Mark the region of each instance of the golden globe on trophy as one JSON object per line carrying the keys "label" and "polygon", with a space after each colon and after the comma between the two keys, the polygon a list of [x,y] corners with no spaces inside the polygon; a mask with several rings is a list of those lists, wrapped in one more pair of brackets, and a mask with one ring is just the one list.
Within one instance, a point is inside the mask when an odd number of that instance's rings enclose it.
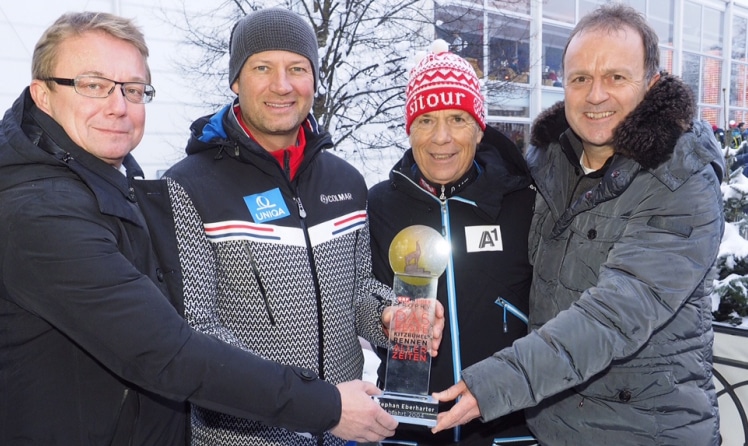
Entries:
{"label": "golden globe on trophy", "polygon": [[445,270],[449,257],[449,243],[435,229],[422,225],[414,225],[404,229],[397,234],[390,245],[389,262],[395,274],[393,289],[399,300],[389,328],[389,344],[384,391],[378,398],[380,406],[401,423],[422,425],[430,427],[435,426],[438,412],[438,403],[429,393],[428,387],[431,367],[431,331],[434,321],[438,278]]}

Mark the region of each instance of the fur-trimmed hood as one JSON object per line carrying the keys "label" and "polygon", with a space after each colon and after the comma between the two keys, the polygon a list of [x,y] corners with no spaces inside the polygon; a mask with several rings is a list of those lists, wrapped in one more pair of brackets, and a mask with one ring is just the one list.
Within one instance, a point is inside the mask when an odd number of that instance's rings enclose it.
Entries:
{"label": "fur-trimmed hood", "polygon": [[[639,163],[644,169],[654,169],[668,159],[673,152],[676,142],[681,135],[690,129],[696,113],[696,109],[692,91],[685,83],[675,76],[663,72],[660,79],[646,94],[643,100],[614,131],[613,144],[616,152]],[[560,135],[570,128],[565,116],[564,102],[560,101],[540,114],[534,121],[530,143],[538,148],[546,148],[553,142],[557,142]]]}

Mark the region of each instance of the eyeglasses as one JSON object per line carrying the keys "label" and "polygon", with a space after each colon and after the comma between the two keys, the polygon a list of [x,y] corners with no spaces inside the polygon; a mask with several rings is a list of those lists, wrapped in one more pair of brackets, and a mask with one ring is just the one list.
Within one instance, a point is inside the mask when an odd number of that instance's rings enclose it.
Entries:
{"label": "eyeglasses", "polygon": [[463,130],[475,124],[474,119],[468,115],[457,114],[459,115],[450,115],[443,119],[440,119],[433,116],[425,115],[418,116],[413,122],[411,126],[411,131],[415,130],[427,132],[431,132],[435,130],[439,121],[445,121],[447,126],[451,130]]}
{"label": "eyeglasses", "polygon": [[138,104],[150,103],[155,96],[155,88],[149,84],[138,82],[119,82],[98,76],[80,75],[73,79],[52,77],[39,80],[52,81],[60,85],[73,87],[77,93],[83,96],[94,98],[105,98],[111,95],[114,91],[116,86],[119,85],[124,97],[130,102]]}

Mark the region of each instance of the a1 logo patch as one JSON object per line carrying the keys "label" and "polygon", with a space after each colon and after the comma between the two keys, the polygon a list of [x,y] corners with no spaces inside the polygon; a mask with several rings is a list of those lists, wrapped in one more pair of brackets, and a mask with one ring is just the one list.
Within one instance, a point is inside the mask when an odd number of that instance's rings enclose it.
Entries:
{"label": "a1 logo patch", "polygon": [[503,246],[500,227],[499,225],[487,226],[470,226],[465,228],[465,235],[467,252],[498,251],[503,251]]}

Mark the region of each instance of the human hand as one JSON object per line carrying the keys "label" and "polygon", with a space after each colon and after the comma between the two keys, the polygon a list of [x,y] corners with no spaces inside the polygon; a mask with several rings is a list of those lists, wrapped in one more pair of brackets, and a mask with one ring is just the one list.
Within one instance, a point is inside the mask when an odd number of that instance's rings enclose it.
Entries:
{"label": "human hand", "polygon": [[441,392],[436,392],[431,395],[441,402],[447,402],[460,398],[458,402],[448,411],[439,413],[437,417],[437,425],[431,431],[435,433],[461,425],[465,424],[481,416],[477,401],[468,388],[463,380]]}
{"label": "human hand", "polygon": [[[397,311],[402,309],[401,305],[406,305],[407,311],[414,311],[416,312],[431,311],[431,306],[434,305],[434,313],[433,318],[429,317],[429,320],[433,319],[429,328],[430,343],[431,349],[429,353],[433,357],[438,356],[438,349],[442,339],[443,330],[445,326],[445,313],[443,305],[438,300],[434,299],[419,298],[412,301],[407,297],[398,297],[398,305],[391,306],[384,309],[382,315],[382,323],[385,335],[389,336],[389,329]],[[411,303],[416,304],[411,307],[407,307]],[[417,319],[422,319],[418,316]]]}
{"label": "human hand", "polygon": [[412,300],[408,297],[403,296],[399,296],[397,299],[397,304],[386,307],[383,311],[381,317],[381,319],[384,335],[389,338],[389,331],[394,317],[401,305],[406,305]]}
{"label": "human hand", "polygon": [[336,386],[340,393],[342,407],[340,421],[330,432],[334,435],[345,440],[350,440],[360,442],[377,442],[387,437],[394,435],[398,422],[388,413],[381,408],[371,397],[382,393],[374,384],[358,380],[341,383]]}
{"label": "human hand", "polygon": [[445,311],[443,306],[441,302],[435,300],[436,304],[433,326],[432,325],[431,352],[431,356],[433,357],[437,356],[439,347],[442,339],[442,336],[445,325]]}

